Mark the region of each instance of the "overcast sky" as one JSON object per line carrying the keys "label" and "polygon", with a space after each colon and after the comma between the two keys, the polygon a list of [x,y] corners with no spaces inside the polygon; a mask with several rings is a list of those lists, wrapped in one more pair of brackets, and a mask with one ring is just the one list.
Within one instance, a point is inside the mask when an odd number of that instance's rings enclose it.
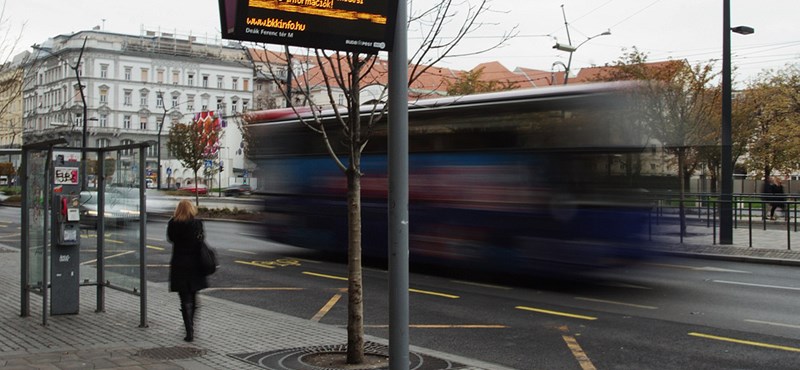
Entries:
{"label": "overcast sky", "polygon": [[[635,47],[649,54],[649,60],[688,59],[692,64],[721,59],[722,29],[722,0],[488,0],[492,11],[482,19],[487,24],[462,44],[461,52],[478,50],[516,25],[519,35],[505,47],[477,56],[471,56],[448,60],[441,66],[458,69],[469,69],[485,61],[499,61],[508,68],[524,67],[550,71],[557,60],[567,64],[569,54],[552,48],[555,42],[567,43],[567,36],[562,7],[563,3],[573,45],[578,45],[594,35],[610,30],[611,35],[594,38],[581,46],[573,55],[572,70],[615,62],[623,53],[623,48]],[[100,27],[105,31],[138,35],[145,29],[214,38],[219,36],[218,0],[142,0],[130,1],[108,0],[1,0],[5,5],[3,32],[15,37],[22,31],[15,53],[55,36]],[[800,63],[800,0],[765,0],[759,1],[731,0],[731,25],[751,25],[757,32],[747,36],[732,34],[733,65],[738,69],[736,80],[747,80],[765,69]],[[420,10],[437,0],[414,0],[414,11]],[[457,9],[464,9],[467,2],[476,4],[478,0],[453,0]],[[409,43],[414,45],[415,35],[410,34]],[[6,49],[4,58],[11,52]]]}

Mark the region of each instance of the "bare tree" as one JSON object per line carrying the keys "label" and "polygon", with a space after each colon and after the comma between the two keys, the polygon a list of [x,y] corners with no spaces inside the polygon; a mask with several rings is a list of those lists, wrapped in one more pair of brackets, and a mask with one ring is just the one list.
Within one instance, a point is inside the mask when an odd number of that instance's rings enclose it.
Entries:
{"label": "bare tree", "polygon": [[[319,134],[325,143],[328,153],[347,179],[348,253],[348,283],[347,364],[359,364],[364,362],[363,300],[361,254],[361,176],[361,156],[377,123],[384,117],[387,107],[384,103],[387,91],[388,65],[375,54],[345,53],[317,50],[292,54],[269,51],[265,45],[260,45],[260,51],[252,54],[254,62],[265,65],[270,76],[290,82],[278,84],[281,95],[305,126]],[[444,58],[483,53],[503,45],[516,34],[516,25],[498,38],[495,44],[480,50],[456,54],[454,50],[464,38],[486,25],[478,21],[490,10],[487,0],[478,1],[476,5],[464,0],[446,0],[429,8],[411,14],[409,21],[421,41],[409,62],[409,86]],[[323,120],[319,113],[323,107],[331,107],[335,120]],[[310,105],[313,118],[303,118],[297,105]],[[362,95],[370,95],[365,114],[362,108]],[[451,25],[457,26],[451,36],[445,37]],[[328,99],[319,99],[313,93],[319,91]],[[343,101],[336,100],[334,92],[344,95]],[[304,73],[298,75],[295,70],[296,64],[306,68],[296,68]],[[342,140],[333,140],[334,136]]]}
{"label": "bare tree", "polygon": [[24,72],[22,67],[26,62],[30,54],[26,52],[14,55],[25,26],[23,23],[18,33],[14,31],[9,17],[6,13],[6,3],[4,0],[0,12],[0,60],[0,117],[4,117],[0,122],[0,138],[4,138],[0,144],[10,147],[21,144],[22,124],[21,100],[24,83]]}

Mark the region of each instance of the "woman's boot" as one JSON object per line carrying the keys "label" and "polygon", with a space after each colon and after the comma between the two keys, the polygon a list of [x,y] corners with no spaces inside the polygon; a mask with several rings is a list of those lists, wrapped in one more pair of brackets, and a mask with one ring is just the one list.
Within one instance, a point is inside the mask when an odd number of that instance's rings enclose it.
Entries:
{"label": "woman's boot", "polygon": [[193,337],[193,324],[194,308],[192,304],[183,304],[181,310],[183,319],[186,332],[186,337],[183,339],[188,342],[192,342],[194,338]]}

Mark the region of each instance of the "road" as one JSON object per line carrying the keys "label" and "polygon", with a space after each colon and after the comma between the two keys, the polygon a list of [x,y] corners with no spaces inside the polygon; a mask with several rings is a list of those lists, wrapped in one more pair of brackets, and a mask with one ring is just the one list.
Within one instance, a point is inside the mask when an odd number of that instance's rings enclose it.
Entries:
{"label": "road", "polygon": [[[493,276],[448,276],[446,269],[414,271],[410,279],[410,344],[521,369],[800,369],[800,275],[795,267],[675,258],[659,260],[621,270],[599,272],[587,278],[573,281],[508,280]],[[206,221],[208,242],[218,250],[222,267],[211,279],[212,287],[203,294],[342,327],[346,324],[346,265],[341,261],[301,249],[260,240],[257,225]],[[368,263],[364,273],[366,334],[388,338],[388,274],[380,263]],[[164,238],[166,223],[154,220],[147,224],[148,279],[160,282],[166,281],[170,247]],[[18,209],[1,208],[0,243],[18,246]],[[132,228],[112,231],[111,239],[125,241]],[[91,234],[86,240],[87,260],[92,258]],[[126,265],[118,261],[108,269]]]}

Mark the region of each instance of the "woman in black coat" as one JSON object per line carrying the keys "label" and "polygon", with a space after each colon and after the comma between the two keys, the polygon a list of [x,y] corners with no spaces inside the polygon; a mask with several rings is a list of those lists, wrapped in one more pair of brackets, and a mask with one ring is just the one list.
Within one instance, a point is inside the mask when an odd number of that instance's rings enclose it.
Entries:
{"label": "woman in black coat", "polygon": [[200,253],[201,245],[204,239],[203,222],[195,217],[198,211],[190,201],[184,199],[179,202],[167,227],[167,240],[173,244],[173,249],[170,264],[169,291],[178,292],[180,300],[181,310],[186,331],[186,336],[184,340],[189,342],[193,341],[193,334],[194,313],[197,308],[196,299],[196,292],[208,287],[206,275],[201,271]]}

